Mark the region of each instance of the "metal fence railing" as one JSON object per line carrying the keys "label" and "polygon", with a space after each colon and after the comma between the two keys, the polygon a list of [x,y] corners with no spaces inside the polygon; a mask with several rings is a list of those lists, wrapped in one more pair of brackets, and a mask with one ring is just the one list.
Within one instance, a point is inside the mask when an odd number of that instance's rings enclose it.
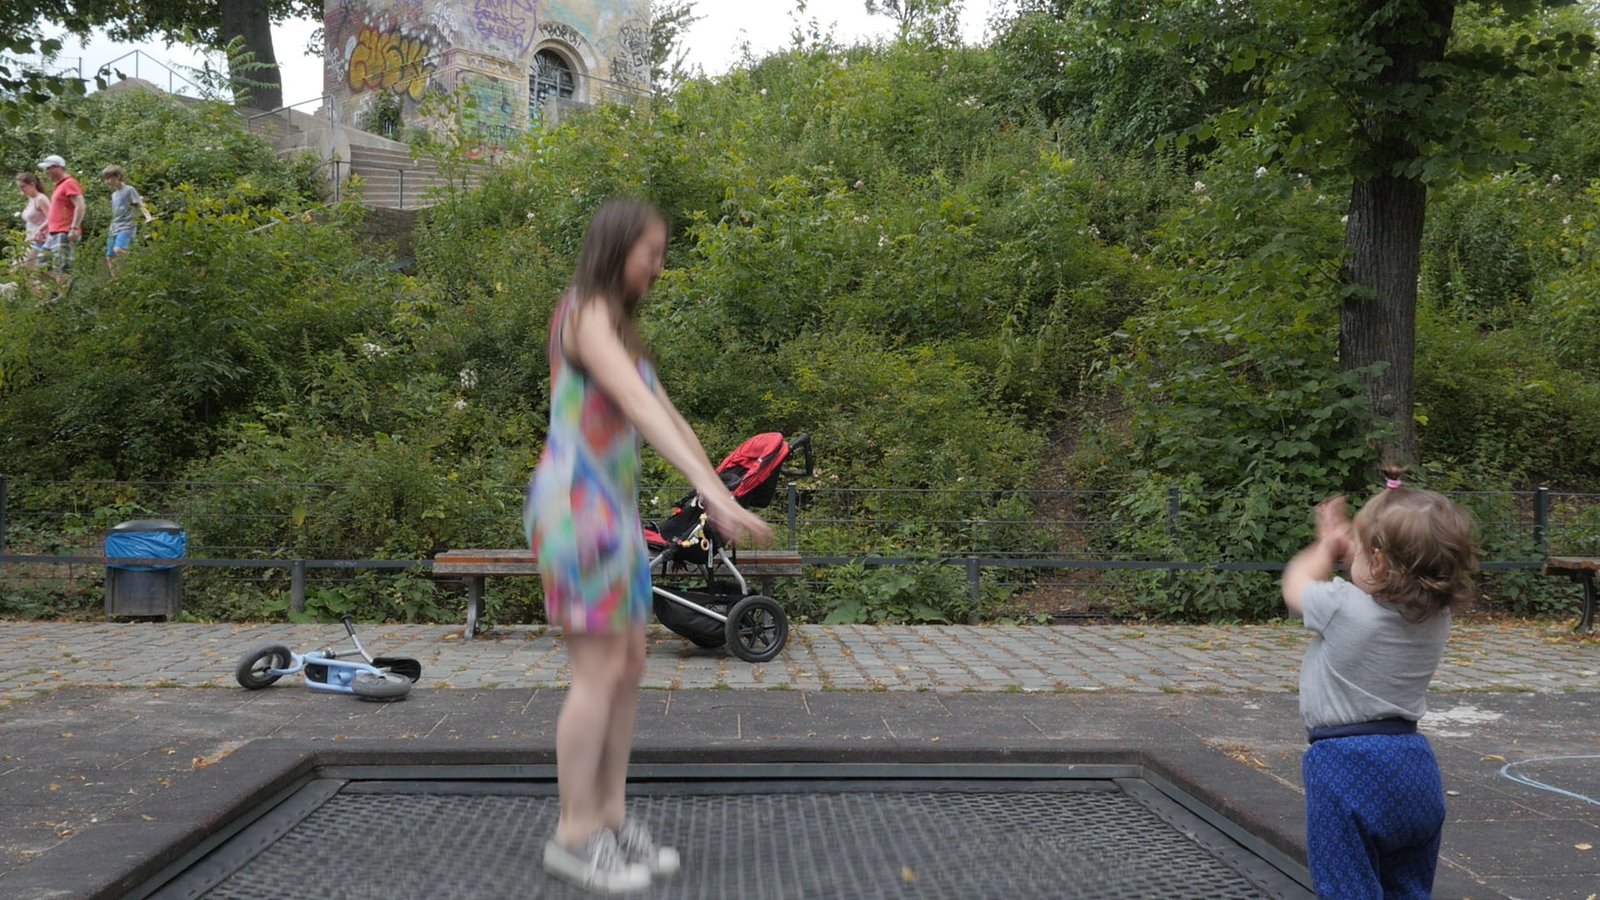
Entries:
{"label": "metal fence railing", "polygon": [[[0,590],[23,581],[94,579],[103,571],[102,540],[107,530],[122,521],[149,517],[172,519],[189,531],[189,565],[214,583],[287,593],[297,608],[308,590],[382,572],[427,571],[433,555],[446,549],[521,546],[522,485],[463,485],[374,474],[370,481],[355,483],[43,481],[0,476]],[[1177,489],[1134,503],[1132,492],[1055,490],[841,489],[790,484],[781,489],[768,513],[784,545],[799,551],[809,572],[800,589],[825,587],[841,566],[939,566],[962,578],[973,602],[988,593],[1031,592],[1045,599],[1128,589],[1133,572],[1172,578],[1195,572],[1276,573],[1284,560],[1253,555],[1218,533],[1216,512],[1236,497],[1181,494]],[[1477,516],[1483,541],[1483,568],[1489,572],[1536,572],[1548,556],[1600,556],[1600,494],[1538,491],[1463,491],[1450,495]],[[641,514],[647,519],[666,517],[685,488],[664,486],[641,491]],[[1292,510],[1282,520],[1303,525],[1305,510]]]}

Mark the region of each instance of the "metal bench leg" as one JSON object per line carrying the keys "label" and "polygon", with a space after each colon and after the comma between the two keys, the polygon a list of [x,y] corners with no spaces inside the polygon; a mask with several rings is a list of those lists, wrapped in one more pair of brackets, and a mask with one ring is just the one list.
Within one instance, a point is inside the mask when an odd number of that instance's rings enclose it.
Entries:
{"label": "metal bench leg", "polygon": [[484,576],[470,576],[466,579],[468,588],[467,620],[464,635],[465,639],[470,640],[474,638],[478,629],[478,623],[483,610]]}
{"label": "metal bench leg", "polygon": [[1582,580],[1584,591],[1584,600],[1580,621],[1574,630],[1593,633],[1597,596],[1595,571],[1586,571]]}

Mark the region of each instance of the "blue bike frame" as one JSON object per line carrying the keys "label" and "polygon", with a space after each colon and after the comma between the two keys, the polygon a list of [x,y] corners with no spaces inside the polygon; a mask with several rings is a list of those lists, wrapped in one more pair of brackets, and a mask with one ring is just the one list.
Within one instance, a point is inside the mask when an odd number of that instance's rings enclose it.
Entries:
{"label": "blue bike frame", "polygon": [[275,677],[303,673],[307,687],[316,690],[343,693],[353,693],[353,681],[358,674],[367,673],[381,676],[383,671],[372,664],[373,658],[367,653],[354,632],[353,626],[347,617],[343,620],[350,638],[363,661],[359,662],[352,659],[340,659],[337,652],[329,648],[302,655],[291,650],[290,666],[283,669],[269,668],[264,672]]}

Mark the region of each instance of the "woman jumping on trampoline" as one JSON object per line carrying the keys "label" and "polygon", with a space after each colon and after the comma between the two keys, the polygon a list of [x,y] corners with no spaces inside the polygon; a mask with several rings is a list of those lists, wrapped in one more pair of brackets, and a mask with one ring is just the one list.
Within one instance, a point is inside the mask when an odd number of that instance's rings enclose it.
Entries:
{"label": "woman jumping on trampoline", "polygon": [[523,527],[539,563],[549,623],[563,629],[571,665],[571,682],[556,726],[559,825],[543,851],[547,872],[597,892],[637,891],[680,867],[677,851],[657,844],[643,824],[626,816],[624,790],[646,653],[645,628],[651,613],[651,582],[637,505],[641,436],[690,481],[719,531],[736,542],[771,543],[772,530],[758,517],[738,504],[716,474],[701,445],[660,384],[635,322],[638,304],[662,272],[667,240],[666,220],[653,207],[635,200],[606,201],[589,222],[570,287],[555,309],[550,328],[551,408],[546,446],[528,490]]}

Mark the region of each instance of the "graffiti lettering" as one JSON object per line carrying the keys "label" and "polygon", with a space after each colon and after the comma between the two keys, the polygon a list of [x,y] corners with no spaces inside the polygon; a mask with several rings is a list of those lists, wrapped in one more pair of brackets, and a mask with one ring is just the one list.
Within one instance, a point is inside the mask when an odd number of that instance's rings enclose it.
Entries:
{"label": "graffiti lettering", "polygon": [[355,37],[348,59],[348,85],[355,91],[377,89],[392,90],[408,95],[414,100],[420,100],[425,92],[428,76],[432,69],[429,48],[423,41],[365,27]]}
{"label": "graffiti lettering", "polygon": [[620,52],[612,57],[611,77],[614,81],[628,85],[643,86],[648,84],[650,71],[650,60],[648,28],[633,24],[625,24],[619,31]]}
{"label": "graffiti lettering", "polygon": [[519,85],[475,72],[462,71],[459,82],[468,99],[469,119],[472,128],[482,137],[499,146],[504,146],[515,131],[516,110],[519,104],[520,92]]}
{"label": "graffiti lettering", "polygon": [[571,26],[564,23],[554,22],[541,23],[540,29],[543,34],[549,37],[563,41],[572,46],[577,46],[585,42],[584,36]]}
{"label": "graffiti lettering", "polygon": [[472,21],[479,36],[490,46],[508,52],[516,58],[523,58],[531,53],[537,30],[538,0],[474,0],[472,11]]}

